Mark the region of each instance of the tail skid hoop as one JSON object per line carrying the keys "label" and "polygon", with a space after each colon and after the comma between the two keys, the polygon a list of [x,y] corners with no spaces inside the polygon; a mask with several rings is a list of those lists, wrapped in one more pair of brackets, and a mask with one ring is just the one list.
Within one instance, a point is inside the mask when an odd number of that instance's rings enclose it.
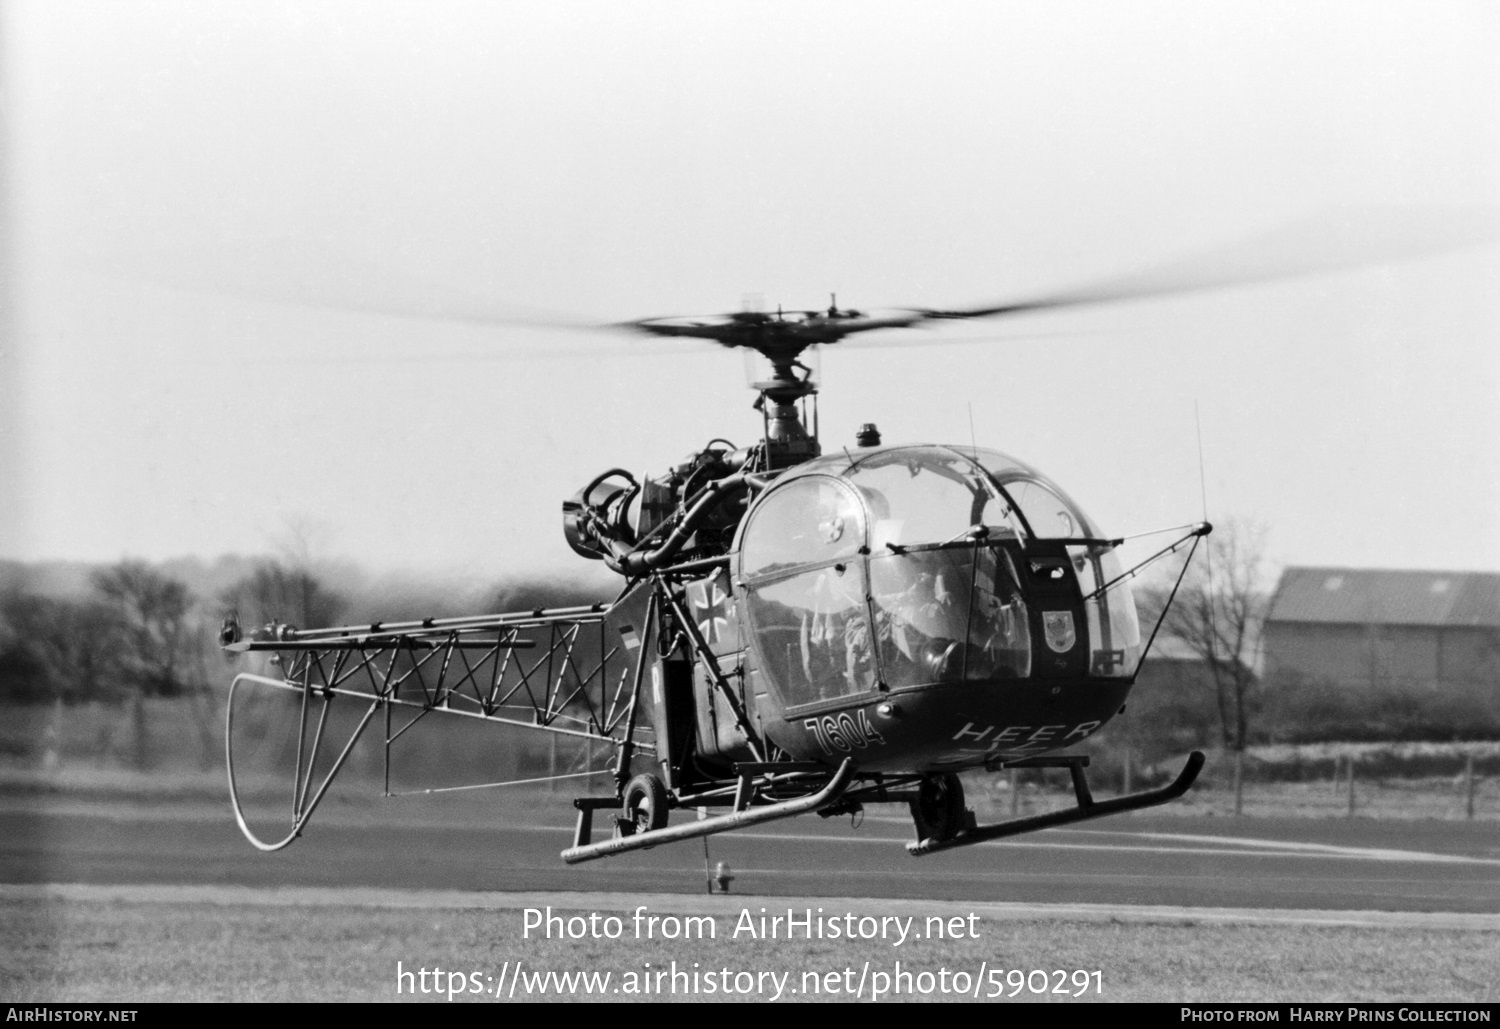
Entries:
{"label": "tail skid hoop", "polygon": [[[284,688],[286,683],[244,672],[232,681],[226,705],[226,758],[230,799],[238,826],[246,838],[258,849],[265,852],[278,851],[288,846],[299,836],[358,740],[381,705],[379,701],[372,702],[317,788],[309,799],[308,790],[314,778],[316,759],[331,696],[326,694],[312,753],[306,763],[305,774],[302,765],[302,742],[305,737],[299,735],[298,765],[293,782],[293,815],[290,833],[276,842],[266,842],[257,837],[248,825],[238,793],[233,755],[233,705],[235,689],[244,681]],[[304,691],[303,715],[305,721],[306,701],[314,689],[307,687]]]}

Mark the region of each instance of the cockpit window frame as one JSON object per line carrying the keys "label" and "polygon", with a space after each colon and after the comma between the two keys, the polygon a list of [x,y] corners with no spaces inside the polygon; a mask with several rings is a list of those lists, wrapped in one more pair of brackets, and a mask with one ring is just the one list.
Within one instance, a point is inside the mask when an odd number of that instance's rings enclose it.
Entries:
{"label": "cockpit window frame", "polygon": [[[914,443],[857,452],[842,451],[819,458],[798,469],[796,477],[806,474],[819,474],[846,478],[863,466],[872,463],[876,467],[901,461],[903,455],[912,452],[939,452],[966,462],[973,473],[995,491],[996,499],[1004,502],[1021,525],[1028,540],[1073,538],[1086,539],[1098,538],[1097,528],[1093,520],[1068,493],[1050,478],[1032,466],[998,450],[931,443]],[[1018,482],[1035,484],[1055,496],[1077,522],[1076,536],[1064,537],[1040,535],[1008,487]],[[937,474],[944,474],[941,466],[931,464],[930,469]],[[992,470],[991,464],[1003,466],[1003,470]]]}
{"label": "cockpit window frame", "polygon": [[[797,468],[777,480],[757,501],[741,524],[732,555],[736,590],[746,597],[776,584],[828,569],[857,571],[865,590],[861,612],[874,638],[879,616],[872,582],[873,560],[884,555],[920,554],[938,551],[992,549],[997,559],[1020,564],[1037,545],[1110,550],[1119,542],[1100,538],[1094,522],[1058,484],[1031,466],[998,451],[937,444],[909,444],[863,452],[830,454]],[[757,509],[794,484],[810,479],[829,482],[860,509],[860,545],[825,559],[777,565],[768,570],[745,574],[744,543],[760,521]],[[880,513],[859,481],[859,467],[869,464],[874,468],[913,462],[925,470],[964,487],[972,495],[969,529],[950,539],[912,539],[911,543],[891,542],[875,547],[872,541],[881,538],[878,523]],[[786,685],[773,678],[787,718],[860,705],[874,697],[943,685],[887,684],[886,671],[877,647],[872,650],[876,688],[795,703],[784,691]],[[1044,510],[1054,504],[1069,516],[1070,535],[1040,535],[1016,496],[1022,484],[1037,487],[1048,495],[1045,505],[1031,504]],[[759,662],[769,668],[756,633],[749,642]],[[1017,579],[1021,600],[1032,604],[1031,587]],[[916,525],[917,533],[933,532],[934,521]],[[988,504],[1000,505],[998,517],[986,514]],[[957,490],[949,492],[950,503],[961,503]],[[1022,678],[1031,679],[1035,672],[1027,671]]]}
{"label": "cockpit window frame", "polygon": [[[868,512],[863,500],[849,482],[835,474],[806,474],[782,480],[762,497],[743,521],[736,541],[734,554],[737,578],[742,584],[761,585],[805,571],[830,566],[855,559],[868,552],[870,530]],[[776,503],[798,484],[811,481],[831,485],[844,495],[852,509],[858,513],[859,542],[856,548],[839,550],[835,555],[795,564],[776,565],[771,571],[744,572],[744,540],[771,504]]]}

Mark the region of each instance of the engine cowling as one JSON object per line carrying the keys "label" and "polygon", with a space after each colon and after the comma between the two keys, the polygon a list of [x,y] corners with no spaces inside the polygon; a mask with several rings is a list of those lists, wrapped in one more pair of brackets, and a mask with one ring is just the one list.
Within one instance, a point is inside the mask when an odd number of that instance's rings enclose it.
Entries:
{"label": "engine cowling", "polygon": [[627,547],[635,543],[630,514],[631,503],[640,491],[640,486],[629,472],[619,469],[612,469],[601,474],[563,503],[563,527],[566,540],[574,551],[585,558],[599,560],[611,553],[602,538],[608,538]]}

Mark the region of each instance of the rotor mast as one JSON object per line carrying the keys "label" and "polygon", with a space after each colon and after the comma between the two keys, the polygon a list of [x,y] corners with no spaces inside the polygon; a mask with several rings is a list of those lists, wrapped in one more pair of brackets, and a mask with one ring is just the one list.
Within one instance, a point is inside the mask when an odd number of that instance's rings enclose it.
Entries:
{"label": "rotor mast", "polygon": [[821,455],[815,423],[811,432],[804,423],[801,402],[818,393],[809,368],[798,359],[803,352],[814,345],[835,343],[849,335],[878,329],[907,327],[937,317],[956,317],[919,310],[900,310],[874,315],[851,309],[839,309],[834,297],[828,309],[766,312],[744,311],[733,314],[698,317],[656,318],[627,323],[623,327],[657,336],[691,337],[708,340],[725,347],[750,349],[765,357],[771,367],[770,377],[750,383],[761,394],[755,406],[763,413],[765,426],[763,444],[765,466],[772,469],[786,468]]}
{"label": "rotor mast", "polygon": [[812,379],[812,370],[797,358],[809,344],[768,338],[765,346],[751,346],[770,361],[773,370],[770,378],[752,382],[750,386],[760,394],[754,406],[763,414],[765,460],[769,469],[777,469],[801,463],[821,455],[815,420],[811,432],[802,419],[802,406],[808,397],[816,397],[817,389]]}

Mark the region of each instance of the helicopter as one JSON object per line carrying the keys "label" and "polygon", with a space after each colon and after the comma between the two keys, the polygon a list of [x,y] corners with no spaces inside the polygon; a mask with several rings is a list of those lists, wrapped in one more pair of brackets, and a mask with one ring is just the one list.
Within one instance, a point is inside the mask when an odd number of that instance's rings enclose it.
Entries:
{"label": "helicopter", "polygon": [[[1396,252],[1368,246],[1310,262],[1261,261],[1266,247],[1253,244],[1250,261],[1204,261],[1020,301],[963,308],[850,309],[748,311],[699,317],[658,317],[600,326],[615,333],[682,338],[743,351],[760,361],[751,382],[761,423],[758,443],[742,448],[716,437],[658,476],[637,476],[617,466],[597,474],[562,504],[562,530],[573,552],[620,575],[619,593],[610,601],[586,606],[307,629],[275,623],[248,630],[227,618],[219,642],[231,653],[267,653],[278,671],[236,674],[227,699],[226,750],[232,808],[242,833],[260,850],[279,851],[300,836],[359,739],[381,716],[389,787],[391,745],[429,715],[453,715],[584,742],[612,752],[606,772],[614,788],[575,798],[574,840],[559,856],[571,864],[807,814],[857,814],[871,804],[903,805],[914,823],[909,853],[921,855],[1166,803],[1190,790],[1206,760],[1196,750],[1166,786],[1096,801],[1087,778],[1088,755],[1070,751],[1121,713],[1201,541],[1213,530],[1207,519],[1132,536],[1107,536],[1061,486],[1021,459],[976,444],[886,443],[875,423],[864,424],[849,445],[824,446],[818,429],[818,377],[804,355],[866,333],[1183,292],[1377,263],[1494,238],[1469,226]],[[250,689],[289,693],[298,704],[291,821],[285,835],[263,840],[247,824],[235,774],[235,693]],[[959,772],[1017,768],[1067,768],[1074,792],[1071,807],[981,825],[966,801]],[[1140,622],[1130,584],[1146,567],[1185,550],[1185,558],[1149,632]],[[1128,569],[1119,558],[1126,540],[1159,535],[1164,544]],[[327,731],[335,700],[363,711],[340,743]],[[594,816],[602,811],[608,834],[594,839]]]}
{"label": "helicopter", "polygon": [[[428,713],[458,714],[612,746],[612,793],[577,798],[575,839],[560,857],[574,863],[803,814],[857,813],[870,804],[904,804],[914,820],[916,855],[1168,802],[1190,789],[1205,760],[1197,751],[1169,786],[1096,802],[1087,783],[1085,754],[1055,754],[1095,734],[1122,708],[1157,629],[1144,641],[1129,583],[1146,565],[1196,543],[1212,530],[1207,522],[1175,527],[1176,537],[1135,568],[1123,568],[1116,553],[1125,537],[1107,538],[1061,487],[1018,458],[972,445],[886,444],[874,423],[862,426],[852,446],[824,450],[816,427],[817,380],[803,353],[858,333],[1008,313],[1022,306],[865,312],[839,308],[835,296],[826,310],[643,319],[618,328],[652,336],[687,337],[759,355],[764,369],[753,384],[762,421],[760,442],[742,449],[716,438],[661,476],[640,478],[619,467],[598,474],[561,505],[564,536],[576,555],[603,562],[623,580],[616,600],[587,607],[313,629],[271,624],[247,633],[231,618],[220,635],[228,652],[276,654],[281,677],[241,672],[230,686],[226,732],[231,794],[238,826],[257,848],[278,851],[300,835],[360,736],[382,713],[386,749]],[[292,825],[284,838],[262,841],[246,823],[234,773],[234,694],[247,688],[287,690],[300,695]],[[959,771],[1067,767],[1076,798],[1069,809],[981,826],[966,804]],[[324,730],[335,698],[358,701],[365,713],[338,752]],[[674,809],[725,808],[724,813],[670,825]],[[612,812],[609,839],[593,840],[594,813]]]}

